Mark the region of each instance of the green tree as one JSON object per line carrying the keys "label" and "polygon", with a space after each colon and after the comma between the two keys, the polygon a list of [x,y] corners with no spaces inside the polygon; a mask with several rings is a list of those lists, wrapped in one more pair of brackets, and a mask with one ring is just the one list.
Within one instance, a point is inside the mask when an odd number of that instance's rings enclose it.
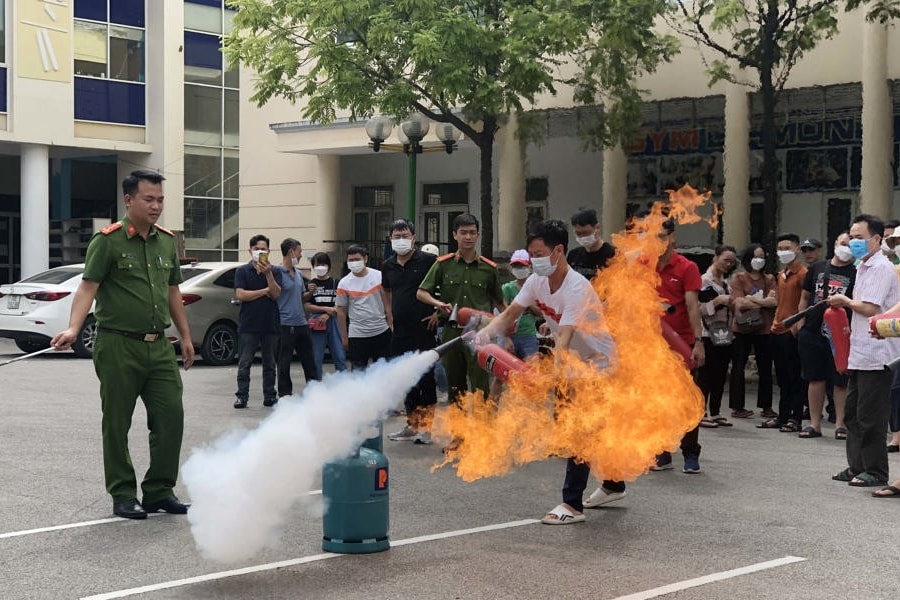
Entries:
{"label": "green tree", "polygon": [[555,94],[560,83],[573,86],[573,102],[603,105],[605,118],[586,129],[594,145],[608,145],[633,135],[639,125],[640,91],[633,86],[634,78],[670,57],[676,48],[672,37],[654,34],[651,24],[667,8],[664,0],[228,0],[237,11],[232,32],[225,38],[224,49],[231,63],[244,63],[257,73],[252,100],[261,105],[275,97],[304,102],[303,116],[318,123],[330,123],[340,110],[361,121],[379,112],[400,119],[415,110],[438,122],[453,124],[480,149],[482,247],[487,255],[493,253],[492,154],[496,132],[504,115],[533,106],[539,94]]}
{"label": "green tree", "polygon": [[[776,153],[777,137],[776,108],[779,97],[796,63],[822,40],[831,38],[838,30],[838,14],[843,10],[852,10],[868,2],[862,0],[674,0],[675,11],[669,15],[674,28],[713,52],[717,57],[707,63],[711,85],[720,80],[746,84],[740,70],[754,71],[757,80],[749,84],[760,93],[762,102],[761,142],[763,149],[762,175],[764,200],[763,205],[764,237],[762,243],[769,252],[774,251],[780,190]],[[868,18],[884,23],[900,14],[900,2],[896,0],[878,0],[869,6]]]}

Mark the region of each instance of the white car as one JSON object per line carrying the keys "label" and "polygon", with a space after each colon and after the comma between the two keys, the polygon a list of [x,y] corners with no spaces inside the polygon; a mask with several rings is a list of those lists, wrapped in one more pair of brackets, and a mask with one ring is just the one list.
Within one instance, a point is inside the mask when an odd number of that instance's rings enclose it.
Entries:
{"label": "white car", "polygon": [[[0,337],[11,338],[22,351],[31,352],[47,348],[52,337],[68,327],[70,312],[76,289],[83,278],[84,264],[77,264],[50,269],[15,283],[0,286]],[[93,316],[94,304],[72,348],[77,356],[91,357],[97,331],[96,322]]]}

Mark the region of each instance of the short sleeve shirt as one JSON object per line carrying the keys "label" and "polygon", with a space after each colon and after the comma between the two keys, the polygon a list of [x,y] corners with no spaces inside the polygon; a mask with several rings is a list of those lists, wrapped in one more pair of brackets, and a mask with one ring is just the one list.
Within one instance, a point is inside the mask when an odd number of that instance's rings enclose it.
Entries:
{"label": "short sleeve shirt", "polygon": [[303,306],[302,296],[306,289],[306,282],[298,268],[294,268],[293,278],[283,265],[275,265],[272,270],[276,273],[276,278],[281,288],[281,293],[277,301],[279,309],[280,324],[288,326],[303,326],[308,324]]}
{"label": "short sleeve shirt", "polygon": [[672,313],[667,312],[662,318],[689,346],[693,344],[695,335],[685,301],[685,293],[690,292],[698,292],[701,288],[701,277],[698,266],[692,261],[679,254],[675,251],[668,262],[659,270],[660,282],[658,290],[660,295],[673,309]]}
{"label": "short sleeve shirt", "polygon": [[168,298],[169,286],[181,284],[182,278],[173,236],[165,230],[152,225],[146,241],[137,231],[127,218],[107,227],[92,237],[87,250],[83,279],[99,283],[94,314],[99,326],[136,333],[162,331],[171,324]]}
{"label": "short sleeve shirt", "polygon": [[780,334],[788,331],[782,324],[783,320],[798,312],[801,295],[807,272],[806,267],[797,260],[797,264],[784,269],[776,275],[777,291],[777,305],[773,324],[771,330],[772,334]]}
{"label": "short sleeve shirt", "polygon": [[[255,300],[241,303],[239,312],[238,327],[239,333],[273,334],[278,332],[280,319],[278,305],[276,301],[267,296]],[[241,289],[252,291],[264,289],[268,287],[267,279],[263,274],[257,273],[252,263],[249,262],[236,270],[235,277],[235,289]]]}
{"label": "short sleeve shirt", "polygon": [[[530,312],[526,311],[518,319],[515,335],[526,336],[536,336],[537,332],[536,325],[536,317]],[[516,297],[520,290],[518,282],[514,280],[506,283],[502,285],[502,289],[505,303],[510,304]]]}
{"label": "short sleeve shirt", "polygon": [[468,307],[491,313],[494,305],[503,305],[503,296],[497,266],[480,256],[471,262],[466,262],[458,252],[440,257],[432,266],[419,288],[433,294],[438,290],[442,300],[450,304],[456,304],[460,307]]}
{"label": "short sleeve shirt", "polygon": [[592,252],[583,247],[579,247],[571,249],[567,256],[567,262],[574,270],[590,280],[595,276],[598,271],[606,267],[608,262],[615,256],[615,247],[608,243],[604,242],[597,251]]}
{"label": "short sleeve shirt", "polygon": [[432,307],[419,301],[416,297],[416,292],[436,259],[433,255],[415,249],[412,256],[402,265],[398,262],[396,254],[385,261],[382,268],[382,285],[385,290],[391,292],[391,299],[394,329],[394,334],[399,336],[423,330],[427,327],[422,320],[430,316],[433,311]]}
{"label": "short sleeve shirt", "polygon": [[381,292],[382,288],[382,272],[369,267],[365,275],[360,276],[350,273],[340,280],[337,287],[336,306],[347,309],[350,322],[348,336],[352,338],[364,338],[377,336],[389,329],[387,324]]}
{"label": "short sleeve shirt", "polygon": [[313,305],[323,307],[334,307],[336,295],[336,283],[333,277],[327,277],[323,279],[315,278],[312,281],[316,287],[310,300]]}
{"label": "short sleeve shirt", "polygon": [[[856,275],[856,269],[852,263],[844,266],[838,266],[831,264],[827,261],[818,261],[809,267],[804,283],[804,291],[808,292],[810,297],[809,306],[815,304],[832,295],[843,294],[851,298]],[[803,329],[815,332],[821,332],[822,328],[824,311],[818,309],[805,318]],[[828,280],[826,285],[825,278],[826,269],[828,273]]]}

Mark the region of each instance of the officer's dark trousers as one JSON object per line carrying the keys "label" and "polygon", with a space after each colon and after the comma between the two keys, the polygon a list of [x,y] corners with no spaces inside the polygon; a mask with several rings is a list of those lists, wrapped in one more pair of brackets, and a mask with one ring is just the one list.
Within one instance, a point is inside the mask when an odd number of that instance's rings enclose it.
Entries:
{"label": "officer's dark trousers", "polygon": [[867,472],[883,481],[888,481],[888,460],[885,439],[890,413],[890,391],[892,380],[892,374],[888,369],[875,371],[852,370],[850,373],[845,412],[845,423],[847,430],[846,450],[849,468],[855,473]]}
{"label": "officer's dark trousers", "polygon": [[[463,345],[458,343],[447,351],[441,359],[446,373],[449,390],[449,400],[456,403],[460,396],[469,390],[481,390],[486,398],[489,393],[490,381],[488,373],[478,365],[475,355]],[[461,335],[461,329],[448,326],[445,326],[441,338],[442,343],[455,339]]]}
{"label": "officer's dark trousers", "polygon": [[293,394],[293,388],[290,373],[291,362],[295,351],[299,357],[306,381],[319,380],[313,349],[311,332],[308,325],[297,326],[281,325],[277,364],[277,384],[279,397]]}
{"label": "officer's dark trousers", "polygon": [[171,495],[177,479],[183,430],[182,383],[175,354],[171,344],[163,335],[155,342],[147,342],[107,332],[99,332],[93,354],[94,368],[100,382],[104,469],[107,490],[115,502],[123,502],[137,497],[136,478],[128,447],[128,435],[137,398],[141,397],[146,409],[149,434],[150,466],[141,484],[143,501],[156,501]]}
{"label": "officer's dark trousers", "polygon": [[262,387],[265,401],[273,401],[277,400],[275,385],[276,373],[275,354],[276,354],[279,337],[277,333],[266,334],[258,333],[240,333],[239,338],[239,360],[237,374],[237,390],[235,394],[238,400],[249,400],[250,372],[256,351],[260,349],[262,359],[263,375]]}

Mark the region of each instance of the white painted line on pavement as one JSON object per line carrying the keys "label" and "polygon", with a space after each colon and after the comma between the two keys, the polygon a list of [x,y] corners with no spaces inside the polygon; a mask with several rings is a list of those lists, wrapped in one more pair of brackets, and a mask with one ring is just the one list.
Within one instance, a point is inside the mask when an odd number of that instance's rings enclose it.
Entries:
{"label": "white painted line on pavement", "polygon": [[727,571],[711,574],[624,596],[618,597],[613,600],[646,600],[688,589],[756,572],[779,567],[807,560],[806,558],[790,556],[755,564]]}
{"label": "white painted line on pavement", "polygon": [[[83,597],[79,600],[110,600],[189,585],[259,572],[272,570],[339,557],[348,556],[344,554],[324,553],[304,557],[203,575],[167,582]],[[466,529],[456,530],[404,539],[390,542],[392,547],[401,546],[455,537],[477,533],[505,529],[538,523],[536,518],[516,521]]]}
{"label": "white painted line on pavement", "polygon": [[[111,523],[124,522],[128,522],[132,520],[117,517],[73,523],[18,531],[0,533],[0,539],[5,539],[37,534],[91,526]],[[322,495],[322,489],[308,491],[306,495]],[[164,516],[166,513],[152,513],[147,516],[152,517]]]}

